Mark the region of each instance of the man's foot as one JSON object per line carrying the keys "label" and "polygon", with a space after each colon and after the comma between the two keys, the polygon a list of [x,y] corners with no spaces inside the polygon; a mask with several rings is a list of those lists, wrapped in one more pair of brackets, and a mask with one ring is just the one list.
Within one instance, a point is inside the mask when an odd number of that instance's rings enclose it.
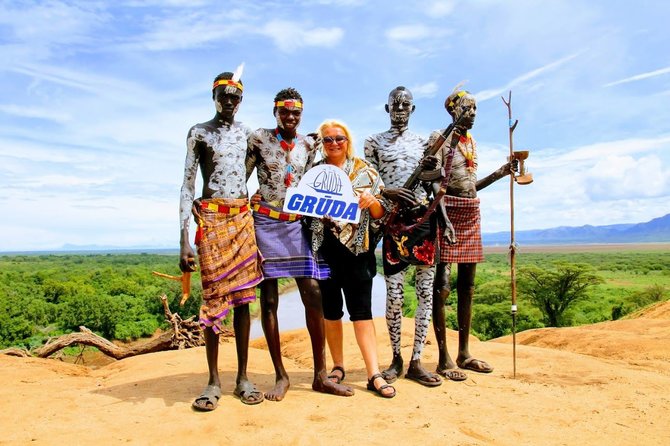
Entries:
{"label": "man's foot", "polygon": [[441,368],[438,366],[436,373],[452,381],[463,381],[467,379],[467,375],[463,372],[455,368]]}
{"label": "man's foot", "polygon": [[268,392],[265,392],[265,398],[271,401],[281,401],[285,396],[290,386],[289,378],[281,378],[276,381],[274,388]]}
{"label": "man's foot", "polygon": [[337,384],[339,384],[345,379],[346,375],[344,368],[340,366],[334,366],[329,375],[328,374],[328,379]]}
{"label": "man's foot", "polygon": [[221,388],[217,385],[208,385],[203,391],[200,396],[197,397],[192,404],[193,409],[200,411],[213,411],[218,406],[218,402],[221,396]]}
{"label": "man's foot", "polygon": [[403,365],[403,360],[401,356],[394,356],[391,365],[386,369],[381,372],[382,376],[388,383],[392,383],[396,381],[400,377],[402,377]]}
{"label": "man's foot", "polygon": [[442,384],[442,380],[439,375],[429,372],[421,365],[419,361],[411,361],[407,372],[404,378],[413,380],[425,386],[430,387],[434,387],[438,386]]}
{"label": "man's foot", "polygon": [[254,384],[253,384],[247,380],[245,380],[238,383],[234,391],[234,395],[240,398],[243,403],[249,405],[253,405],[261,403],[264,399],[263,393],[256,388]]}
{"label": "man's foot", "polygon": [[324,370],[324,372],[315,378],[312,385],[312,389],[315,391],[339,396],[353,396],[354,392],[352,388],[348,386],[341,384],[336,383],[330,380],[326,375]]}
{"label": "man's foot", "polygon": [[457,359],[457,364],[459,368],[474,371],[480,373],[490,373],[494,370],[492,366],[485,362],[486,361],[476,359],[470,356],[468,359],[462,360]]}

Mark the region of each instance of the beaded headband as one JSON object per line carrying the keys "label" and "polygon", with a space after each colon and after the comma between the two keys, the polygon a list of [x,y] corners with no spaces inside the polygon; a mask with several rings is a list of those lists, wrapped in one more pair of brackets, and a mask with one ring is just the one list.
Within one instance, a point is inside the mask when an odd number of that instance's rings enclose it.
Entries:
{"label": "beaded headband", "polygon": [[243,87],[241,83],[233,80],[222,79],[214,82],[212,87],[213,91],[216,87],[223,85],[228,85],[233,86],[240,90],[241,91],[243,91]]}
{"label": "beaded headband", "polygon": [[303,108],[303,105],[301,101],[297,100],[281,100],[283,101],[279,101],[275,102],[275,106],[278,107],[286,107]]}
{"label": "beaded headband", "polygon": [[461,91],[460,91],[455,95],[453,95],[448,103],[448,107],[451,108],[453,108],[454,107],[456,98],[461,98],[470,92],[463,90]]}

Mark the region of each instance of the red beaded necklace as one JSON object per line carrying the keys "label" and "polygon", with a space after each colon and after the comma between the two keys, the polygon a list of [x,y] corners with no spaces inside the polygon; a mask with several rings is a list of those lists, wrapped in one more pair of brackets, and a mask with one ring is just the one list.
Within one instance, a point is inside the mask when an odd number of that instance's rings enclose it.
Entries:
{"label": "red beaded necklace", "polygon": [[286,172],[284,180],[284,184],[288,187],[291,185],[293,178],[293,167],[291,163],[291,159],[290,154],[291,150],[295,147],[295,138],[289,145],[283,138],[280,133],[278,128],[274,129],[274,133],[280,144],[281,148],[285,151],[286,155]]}

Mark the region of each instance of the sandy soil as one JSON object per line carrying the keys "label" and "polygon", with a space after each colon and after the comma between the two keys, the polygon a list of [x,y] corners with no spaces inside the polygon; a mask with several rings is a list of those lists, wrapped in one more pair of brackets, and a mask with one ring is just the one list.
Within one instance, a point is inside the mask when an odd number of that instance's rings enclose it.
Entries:
{"label": "sandy soil", "polygon": [[[265,402],[256,406],[245,406],[232,395],[236,367],[233,339],[224,339],[219,362],[225,389],[217,411],[196,414],[189,405],[207,381],[205,357],[203,348],[157,353],[118,361],[95,370],[54,360],[25,359],[0,355],[0,444],[175,444],[294,445],[360,444],[557,445],[670,445],[670,301],[630,319],[574,328],[533,330],[517,335],[516,379],[513,374],[511,337],[484,342],[473,339],[472,352],[497,367],[491,375],[470,373],[467,382],[446,382],[438,388],[427,388],[403,378],[396,385],[398,396],[391,400],[381,399],[366,391],[363,364],[350,326],[345,326],[348,383],[355,388],[356,396],[345,398],[317,394],[310,389],[312,375],[309,342],[305,330],[282,333],[283,353],[292,381],[292,388],[284,402]],[[263,341],[255,340],[250,353],[249,375],[262,389],[269,389],[273,381],[272,366]],[[391,356],[383,320],[376,320],[381,361],[385,365]],[[413,328],[412,320],[403,321],[403,354],[409,358]],[[436,349],[433,337],[424,352],[424,363],[432,369],[436,363]],[[449,346],[456,349],[456,333],[449,332]]]}

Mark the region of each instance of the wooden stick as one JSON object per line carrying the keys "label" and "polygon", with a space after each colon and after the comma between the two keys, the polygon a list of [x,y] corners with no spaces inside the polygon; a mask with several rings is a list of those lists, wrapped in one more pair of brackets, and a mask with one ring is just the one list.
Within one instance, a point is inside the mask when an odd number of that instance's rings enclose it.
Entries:
{"label": "wooden stick", "polygon": [[156,271],[152,271],[153,275],[171,280],[180,281],[182,286],[182,297],[179,304],[181,306],[183,306],[190,296],[191,272],[183,272],[181,276],[173,276],[168,274],[162,273]]}
{"label": "wooden stick", "polygon": [[[512,304],[511,308],[513,339],[513,377],[516,378],[516,317],[517,309],[516,300],[517,296],[516,281],[516,248],[515,239],[514,216],[514,173],[511,171],[510,176],[510,244],[509,248],[511,275],[511,294]],[[512,124],[511,93],[510,89],[507,102],[501,95],[501,98],[508,110],[509,134],[509,161],[512,162],[514,158],[513,139],[513,133],[519,121],[515,120]]]}

